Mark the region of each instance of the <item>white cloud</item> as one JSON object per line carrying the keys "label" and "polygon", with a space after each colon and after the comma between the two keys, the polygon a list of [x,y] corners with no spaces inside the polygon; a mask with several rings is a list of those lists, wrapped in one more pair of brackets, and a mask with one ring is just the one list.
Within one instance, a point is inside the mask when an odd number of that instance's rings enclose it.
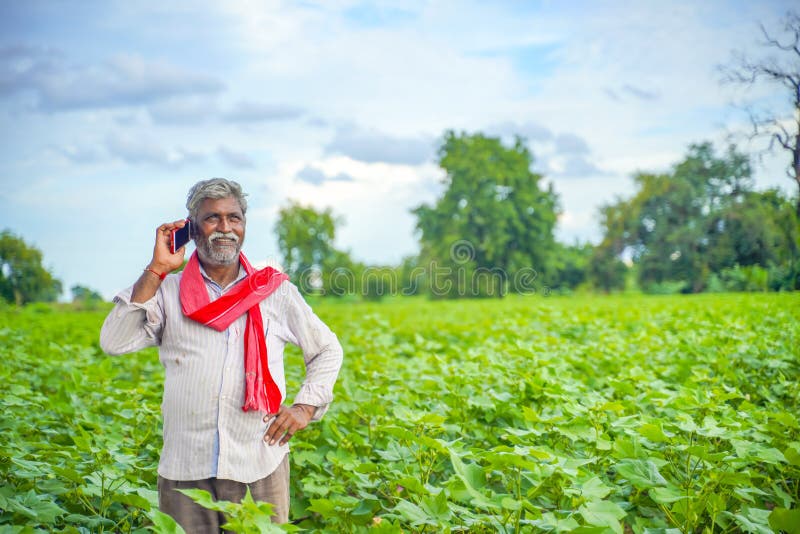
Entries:
{"label": "white cloud", "polygon": [[354,181],[353,177],[343,172],[340,172],[334,175],[329,175],[317,168],[310,165],[305,165],[296,175],[298,179],[313,185],[320,185],[325,182],[334,181]]}
{"label": "white cloud", "polygon": [[236,151],[224,146],[220,146],[217,152],[222,161],[231,166],[238,169],[251,169],[255,167],[255,163],[249,155],[243,152]]}
{"label": "white cloud", "polygon": [[372,130],[368,130],[347,126],[337,128],[333,139],[325,148],[327,153],[344,155],[364,162],[371,163],[381,162],[394,164],[417,165],[430,161],[433,156],[435,145],[434,139],[428,136],[410,137],[395,136]]}
{"label": "white cloud", "polygon": [[169,168],[175,168],[190,164],[202,162],[206,158],[203,154],[187,150],[181,147],[165,147],[151,139],[121,134],[111,134],[106,141],[106,148],[111,156],[132,165],[146,164]]}
{"label": "white cloud", "polygon": [[155,123],[167,125],[183,125],[194,126],[208,122],[216,117],[219,112],[215,96],[202,95],[198,96],[189,95],[180,97],[172,97],[147,106],[147,111],[150,117]]}
{"label": "white cloud", "polygon": [[245,101],[240,101],[231,109],[223,112],[222,117],[225,121],[236,123],[248,123],[270,121],[277,121],[295,119],[300,117],[305,113],[301,107],[284,104],[273,104],[261,102]]}
{"label": "white cloud", "polygon": [[147,60],[137,55],[117,55],[95,64],[73,64],[62,53],[50,49],[11,45],[0,49],[0,88],[3,93],[32,93],[37,110],[53,112],[81,109],[126,107],[152,103],[179,95],[219,93],[223,88],[223,84],[212,76],[189,71],[164,61]]}

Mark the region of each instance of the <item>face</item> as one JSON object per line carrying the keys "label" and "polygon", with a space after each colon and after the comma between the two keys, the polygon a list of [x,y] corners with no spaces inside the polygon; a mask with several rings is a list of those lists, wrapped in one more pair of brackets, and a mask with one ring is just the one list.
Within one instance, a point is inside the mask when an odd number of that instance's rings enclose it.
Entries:
{"label": "face", "polygon": [[196,216],[194,237],[200,259],[205,263],[219,266],[232,264],[238,262],[245,233],[245,219],[238,201],[232,197],[221,199],[204,199],[200,205]]}

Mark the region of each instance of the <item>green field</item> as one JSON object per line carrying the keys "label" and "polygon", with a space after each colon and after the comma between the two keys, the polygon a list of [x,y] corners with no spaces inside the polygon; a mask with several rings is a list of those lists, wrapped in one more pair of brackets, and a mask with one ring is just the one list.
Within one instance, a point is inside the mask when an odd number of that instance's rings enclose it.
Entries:
{"label": "green field", "polygon": [[[293,519],[310,531],[439,532],[644,531],[701,532],[798,532],[800,521],[800,294],[729,295],[678,297],[510,297],[505,299],[437,302],[406,298],[375,304],[323,301],[314,309],[337,332],[346,352],[334,404],[325,419],[293,439],[292,467]],[[146,528],[155,499],[155,471],[160,445],[159,410],[162,373],[155,350],[114,358],[103,355],[96,340],[104,312],[81,312],[34,306],[0,311],[3,398],[0,500],[0,532],[127,532]],[[299,350],[288,353],[289,391],[296,391],[303,370]]]}

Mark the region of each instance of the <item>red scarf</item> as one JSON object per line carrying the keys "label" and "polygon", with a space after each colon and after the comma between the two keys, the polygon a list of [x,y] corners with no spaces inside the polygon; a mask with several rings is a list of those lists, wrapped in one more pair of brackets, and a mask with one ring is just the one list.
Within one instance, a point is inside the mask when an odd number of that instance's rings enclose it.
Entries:
{"label": "red scarf", "polygon": [[248,275],[237,283],[226,293],[211,303],[201,274],[196,250],[190,258],[183,272],[180,284],[180,299],[184,315],[204,325],[222,332],[243,313],[247,312],[244,346],[244,362],[246,390],[243,411],[258,410],[271,414],[277,413],[282,400],[281,394],[269,371],[263,319],[259,305],[260,301],[275,291],[288,276],[270,267],[257,271],[252,267],[243,254],[240,254],[240,261]]}

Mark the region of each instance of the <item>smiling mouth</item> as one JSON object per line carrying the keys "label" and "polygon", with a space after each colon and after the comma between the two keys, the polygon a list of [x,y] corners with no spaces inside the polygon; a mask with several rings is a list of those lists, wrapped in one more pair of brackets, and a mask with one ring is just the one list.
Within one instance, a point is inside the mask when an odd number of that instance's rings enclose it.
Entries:
{"label": "smiling mouth", "polygon": [[213,241],[213,244],[219,246],[225,246],[232,247],[236,245],[236,243],[234,240],[222,238],[220,238]]}

